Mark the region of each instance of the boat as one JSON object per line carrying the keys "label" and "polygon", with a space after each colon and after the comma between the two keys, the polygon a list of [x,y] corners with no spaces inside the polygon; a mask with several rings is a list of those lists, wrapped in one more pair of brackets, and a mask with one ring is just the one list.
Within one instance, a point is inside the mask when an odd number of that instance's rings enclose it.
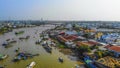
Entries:
{"label": "boat", "polygon": [[53,52],[52,51],[52,49],[49,45],[48,47],[48,44],[45,40],[42,44],[43,48],[49,53]]}
{"label": "boat", "polygon": [[5,59],[9,56],[7,55],[5,55],[1,58],[4,59]]}
{"label": "boat", "polygon": [[18,41],[15,40],[13,40],[8,43],[16,43]]}
{"label": "boat", "polygon": [[8,44],[8,42],[5,42],[1,45],[3,46],[7,46]]}
{"label": "boat", "polygon": [[13,62],[17,62],[21,60],[21,56],[16,56],[18,57],[14,57]]}
{"label": "boat", "polygon": [[20,32],[15,32],[15,35],[22,34],[25,32],[23,31],[18,31]]}
{"label": "boat", "polygon": [[0,57],[0,60],[6,59],[8,56],[9,55],[3,55],[1,53]]}
{"label": "boat", "polygon": [[49,53],[53,52],[52,51],[52,48],[47,45],[44,45],[43,48]]}
{"label": "boat", "polygon": [[36,44],[40,44],[43,38],[40,38],[37,42],[36,40]]}
{"label": "boat", "polygon": [[11,46],[9,42],[5,42],[1,45],[4,46],[6,48],[11,47]]}
{"label": "boat", "polygon": [[26,36],[25,40],[26,39],[29,39],[30,37],[31,36]]}
{"label": "boat", "polygon": [[6,39],[6,41],[10,41],[10,39]]}
{"label": "boat", "polygon": [[80,68],[80,66],[76,64],[75,63],[75,68]]}
{"label": "boat", "polygon": [[30,63],[26,68],[32,68],[36,65],[36,61],[35,63],[34,61]]}
{"label": "boat", "polygon": [[22,40],[25,39],[29,39],[30,37],[31,36],[27,36],[25,37],[21,37],[18,39]]}
{"label": "boat", "polygon": [[64,58],[60,57],[58,58],[59,62],[63,63],[63,59]]}

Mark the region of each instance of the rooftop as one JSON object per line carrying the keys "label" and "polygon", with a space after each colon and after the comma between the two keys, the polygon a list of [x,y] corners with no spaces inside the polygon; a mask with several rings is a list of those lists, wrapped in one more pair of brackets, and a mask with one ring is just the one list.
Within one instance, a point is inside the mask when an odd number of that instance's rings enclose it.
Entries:
{"label": "rooftop", "polygon": [[118,52],[120,52],[120,46],[111,46],[109,45],[105,47],[105,48]]}

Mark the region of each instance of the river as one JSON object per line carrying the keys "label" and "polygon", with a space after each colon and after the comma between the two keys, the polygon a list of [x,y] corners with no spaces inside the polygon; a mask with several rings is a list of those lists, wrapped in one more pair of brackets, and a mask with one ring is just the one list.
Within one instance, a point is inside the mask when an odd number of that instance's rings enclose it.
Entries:
{"label": "river", "polygon": [[[27,28],[14,29],[12,32],[6,33],[5,34],[0,36],[0,53],[3,54],[7,54],[10,56],[7,59],[0,61],[0,65],[3,65],[1,66],[5,65],[5,68],[27,68],[25,67],[33,61],[37,62],[36,63],[35,67],[33,68],[75,68],[75,64],[79,64],[79,62],[70,60],[68,57],[68,55],[66,55],[58,51],[58,49],[52,48],[52,54],[47,53],[41,45],[37,45],[36,46],[35,41],[39,39],[39,33],[40,33],[45,30],[48,29],[54,28],[56,26],[52,25],[46,25],[44,26],[31,27]],[[34,54],[35,54],[37,53],[41,55],[37,56],[36,56],[32,58],[26,60],[22,60],[18,62],[12,62],[12,60],[16,54],[15,49],[17,49],[19,46],[20,50],[21,51],[26,52]],[[11,38],[10,39],[14,38],[16,41],[17,39],[17,43],[12,44],[12,46],[8,48],[4,48],[2,45],[3,42],[7,39]],[[31,36],[30,37],[28,40],[24,40],[22,41],[17,38],[22,37],[28,36],[27,35]],[[17,35],[17,37],[14,33],[16,32],[14,31],[20,31],[22,30],[26,32],[23,34]],[[59,60],[57,60],[59,56],[62,56],[65,62],[61,63],[57,61]],[[37,31],[37,34],[34,33]]]}

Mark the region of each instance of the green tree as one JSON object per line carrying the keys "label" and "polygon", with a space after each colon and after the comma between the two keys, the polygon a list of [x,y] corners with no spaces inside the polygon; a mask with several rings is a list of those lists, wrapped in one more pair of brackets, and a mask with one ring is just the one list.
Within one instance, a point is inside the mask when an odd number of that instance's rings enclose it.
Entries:
{"label": "green tree", "polygon": [[79,52],[83,53],[84,52],[91,52],[91,50],[89,46],[85,45],[82,45],[78,48]]}
{"label": "green tree", "polygon": [[103,52],[101,51],[96,51],[95,54],[100,58],[104,57],[103,56]]}

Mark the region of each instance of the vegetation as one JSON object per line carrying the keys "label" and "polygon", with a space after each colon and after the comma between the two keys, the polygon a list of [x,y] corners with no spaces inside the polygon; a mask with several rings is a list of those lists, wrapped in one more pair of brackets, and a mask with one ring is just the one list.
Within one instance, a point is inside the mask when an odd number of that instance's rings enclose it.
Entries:
{"label": "vegetation", "polygon": [[89,48],[91,49],[91,50],[100,48],[96,45],[93,46]]}
{"label": "vegetation", "polygon": [[89,46],[85,45],[81,45],[78,49],[79,52],[82,53],[87,52],[91,52],[91,50]]}
{"label": "vegetation", "polygon": [[112,55],[110,52],[101,50],[97,50],[95,53],[96,56],[97,54],[98,58],[102,58],[103,57]]}
{"label": "vegetation", "polygon": [[7,32],[12,30],[12,28],[4,27],[3,26],[0,30],[0,34],[3,34]]}

